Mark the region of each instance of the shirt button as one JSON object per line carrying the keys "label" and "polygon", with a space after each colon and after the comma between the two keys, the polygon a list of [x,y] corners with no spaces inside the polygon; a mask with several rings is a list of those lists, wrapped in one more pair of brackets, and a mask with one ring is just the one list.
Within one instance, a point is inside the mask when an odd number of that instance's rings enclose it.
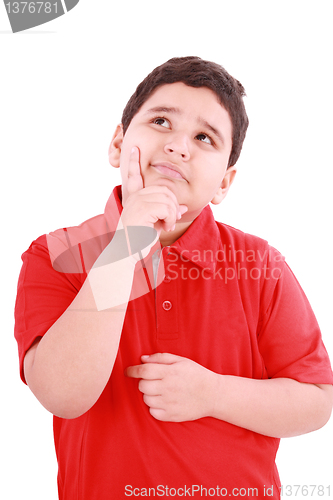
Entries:
{"label": "shirt button", "polygon": [[172,307],[172,303],[169,301],[164,301],[162,305],[163,309],[167,311],[169,311]]}
{"label": "shirt button", "polygon": [[165,276],[163,281],[166,283],[169,283],[171,281],[171,277],[166,275],[167,276]]}

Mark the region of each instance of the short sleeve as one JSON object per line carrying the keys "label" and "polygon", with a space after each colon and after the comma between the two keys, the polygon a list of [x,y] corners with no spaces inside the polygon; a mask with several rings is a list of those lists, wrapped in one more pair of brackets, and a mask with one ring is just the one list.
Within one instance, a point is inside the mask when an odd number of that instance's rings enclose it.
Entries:
{"label": "short sleeve", "polygon": [[[261,301],[261,317],[258,332],[258,344],[269,378],[291,378],[303,383],[326,384],[333,384],[333,376],[328,354],[322,340],[320,329],[312,309],[305,294],[293,273],[286,262],[274,258],[270,260],[275,263],[275,271],[280,268],[280,272],[270,272],[267,281],[263,286]],[[280,255],[273,248],[271,255]]]}
{"label": "short sleeve", "polygon": [[74,299],[86,278],[86,274],[68,274],[56,271],[52,266],[46,240],[46,236],[42,236],[32,243],[29,248],[22,256],[23,264],[19,275],[15,311],[15,326],[14,333],[18,346],[21,378],[26,383],[23,370],[23,364],[24,356],[36,339],[41,338],[63,313]]}

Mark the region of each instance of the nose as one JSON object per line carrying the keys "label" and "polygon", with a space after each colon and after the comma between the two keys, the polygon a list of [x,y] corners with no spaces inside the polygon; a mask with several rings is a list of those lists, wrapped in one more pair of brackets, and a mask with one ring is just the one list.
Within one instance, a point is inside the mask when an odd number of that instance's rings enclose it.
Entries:
{"label": "nose", "polygon": [[188,143],[187,138],[184,133],[184,135],[180,135],[174,136],[171,139],[169,135],[169,139],[167,143],[164,147],[164,151],[168,154],[172,154],[177,155],[182,157],[182,160],[186,161],[189,160],[190,156],[189,146]]}

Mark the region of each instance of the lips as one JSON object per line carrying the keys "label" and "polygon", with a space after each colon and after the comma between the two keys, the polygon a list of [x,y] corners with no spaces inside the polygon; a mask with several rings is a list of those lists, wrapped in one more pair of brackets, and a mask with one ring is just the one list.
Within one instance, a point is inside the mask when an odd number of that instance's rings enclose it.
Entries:
{"label": "lips", "polygon": [[186,181],[186,179],[181,170],[179,167],[171,163],[167,162],[157,162],[151,165],[154,168],[160,173],[165,176]]}

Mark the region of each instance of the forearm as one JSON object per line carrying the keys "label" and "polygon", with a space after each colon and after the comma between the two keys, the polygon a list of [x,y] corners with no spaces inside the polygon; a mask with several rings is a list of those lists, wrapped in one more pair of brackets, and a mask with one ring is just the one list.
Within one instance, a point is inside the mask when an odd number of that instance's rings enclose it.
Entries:
{"label": "forearm", "polygon": [[133,280],[135,263],[127,259],[122,262],[113,264],[111,269],[106,266],[100,266],[91,270],[79,293],[69,307],[47,332],[35,348],[35,352],[27,353],[25,361],[25,374],[29,387],[42,404],[52,413],[63,418],[75,418],[87,411],[97,400],[104,388],[111,374],[116,356]]}
{"label": "forearm", "polygon": [[216,391],[211,396],[212,409],[211,416],[267,436],[276,437],[290,437],[310,432],[323,426],[329,419],[332,407],[332,386],[308,384],[300,383],[292,379],[282,378],[263,380],[258,380],[232,376],[216,375]]}

